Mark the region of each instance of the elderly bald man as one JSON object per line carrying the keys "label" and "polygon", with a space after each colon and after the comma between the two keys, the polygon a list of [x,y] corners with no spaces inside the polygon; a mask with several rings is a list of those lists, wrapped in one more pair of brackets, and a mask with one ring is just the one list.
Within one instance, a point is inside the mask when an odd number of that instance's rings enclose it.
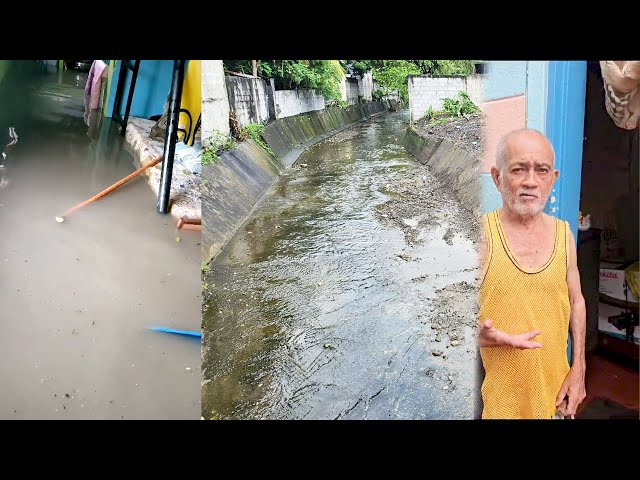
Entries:
{"label": "elderly bald man", "polygon": [[[585,397],[585,361],[584,354],[586,310],[581,290],[574,239],[568,223],[543,213],[544,206],[560,173],[555,168],[555,155],[552,145],[542,133],[530,129],[511,131],[500,140],[496,152],[496,165],[491,171],[494,182],[502,197],[503,206],[483,216],[484,238],[482,253],[483,276],[480,288],[479,337],[480,354],[485,373],[482,385],[483,419],[549,419],[554,417],[560,407],[563,416],[575,418],[576,409]],[[572,336],[572,364],[567,360],[568,333]]]}

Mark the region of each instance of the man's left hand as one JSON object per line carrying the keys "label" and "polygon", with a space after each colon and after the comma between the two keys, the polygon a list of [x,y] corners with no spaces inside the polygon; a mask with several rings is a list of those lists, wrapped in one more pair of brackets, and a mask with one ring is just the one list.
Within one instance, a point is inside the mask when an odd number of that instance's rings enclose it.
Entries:
{"label": "man's left hand", "polygon": [[584,367],[579,367],[573,366],[570,370],[565,379],[556,398],[556,406],[560,405],[566,396],[568,396],[567,411],[567,415],[574,419],[578,405],[583,401],[586,396],[586,392],[584,379],[585,375],[585,371]]}

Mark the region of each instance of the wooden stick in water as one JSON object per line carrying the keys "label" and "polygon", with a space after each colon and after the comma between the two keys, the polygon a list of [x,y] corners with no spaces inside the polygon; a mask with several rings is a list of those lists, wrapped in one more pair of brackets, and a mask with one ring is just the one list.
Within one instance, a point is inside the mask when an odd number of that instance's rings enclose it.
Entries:
{"label": "wooden stick in water", "polygon": [[178,222],[177,229],[197,230],[200,231],[201,229],[201,219],[197,218],[182,217]]}
{"label": "wooden stick in water", "polygon": [[162,161],[162,157],[161,157],[154,160],[146,166],[142,167],[94,196],[68,209],[62,216],[57,216],[55,220],[59,223],[64,222],[65,218],[72,213],[85,206],[90,204],[108,194],[129,181],[146,170],[156,165]]}

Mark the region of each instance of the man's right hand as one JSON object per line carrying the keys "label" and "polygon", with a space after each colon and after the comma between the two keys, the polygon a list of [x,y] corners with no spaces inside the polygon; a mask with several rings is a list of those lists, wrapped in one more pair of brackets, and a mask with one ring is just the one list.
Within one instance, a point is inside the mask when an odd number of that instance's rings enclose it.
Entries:
{"label": "man's right hand", "polygon": [[516,335],[506,333],[494,328],[492,320],[486,320],[482,325],[479,334],[479,347],[513,347],[521,349],[526,349],[541,348],[543,345],[539,342],[530,341],[542,332],[534,331]]}

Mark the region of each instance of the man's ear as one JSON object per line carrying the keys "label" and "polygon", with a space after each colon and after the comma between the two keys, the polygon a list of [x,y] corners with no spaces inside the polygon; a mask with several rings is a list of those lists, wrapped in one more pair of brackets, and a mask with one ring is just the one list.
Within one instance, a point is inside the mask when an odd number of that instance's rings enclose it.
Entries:
{"label": "man's ear", "polygon": [[553,181],[552,186],[554,185],[559,176],[559,170],[554,170],[553,173]]}
{"label": "man's ear", "polygon": [[491,175],[493,179],[495,185],[498,190],[500,189],[500,183],[501,179],[500,172],[496,166],[491,167]]}

